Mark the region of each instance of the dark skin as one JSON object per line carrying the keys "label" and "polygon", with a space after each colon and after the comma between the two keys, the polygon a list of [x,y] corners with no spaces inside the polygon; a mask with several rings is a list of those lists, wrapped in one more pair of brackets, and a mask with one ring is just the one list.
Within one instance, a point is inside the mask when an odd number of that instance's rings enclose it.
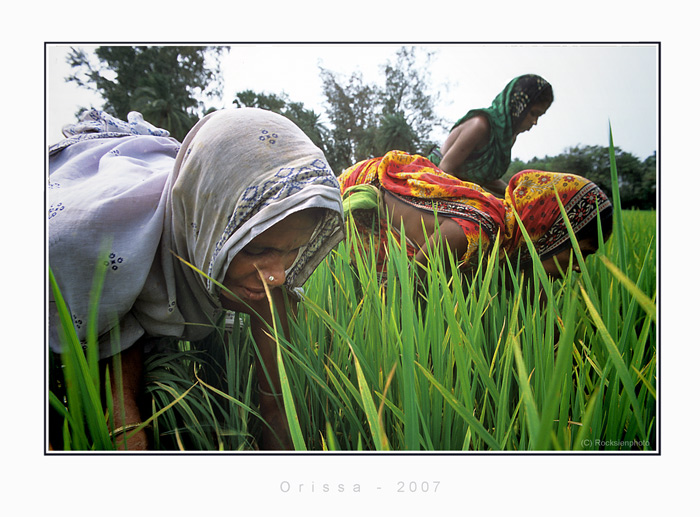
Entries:
{"label": "dark skin", "polygon": [[[234,257],[225,275],[223,283],[230,292],[223,290],[219,298],[223,307],[229,310],[251,314],[251,331],[257,345],[260,357],[256,361],[256,369],[259,386],[259,400],[261,416],[270,426],[263,426],[261,448],[268,450],[289,450],[293,447],[282,403],[280,381],[277,364],[277,343],[268,329],[272,327],[272,313],[265,286],[269,289],[271,300],[282,324],[280,333],[288,338],[287,307],[295,314],[296,304],[290,299],[282,287],[286,280],[285,272],[293,263],[301,247],[309,243],[319,217],[318,210],[305,210],[291,215],[256,237]],[[123,399],[117,390],[117,383],[112,382],[112,391],[115,402],[115,428],[142,422],[137,400],[141,391],[143,367],[143,348],[137,344],[118,355],[122,365]],[[124,437],[129,450],[146,450],[148,446],[145,431],[140,431],[132,436],[129,432],[118,435],[119,448],[124,449]],[[114,380],[115,371],[110,363],[110,374]],[[121,399],[126,417],[121,418],[122,410]]]}
{"label": "dark skin", "polygon": [[[427,265],[427,250],[436,244],[438,237],[436,233],[435,215],[430,212],[420,210],[404,202],[390,194],[384,194],[384,201],[388,209],[391,225],[398,229],[403,224],[406,237],[412,241],[419,249],[414,258],[419,264]],[[468,243],[463,229],[453,219],[437,215],[437,221],[441,243],[445,248],[450,250],[457,259],[461,258],[466,252]],[[560,270],[564,271],[568,269],[571,257],[572,270],[580,273],[580,267],[571,247],[564,250],[542,261],[543,268],[550,277],[555,279],[561,277]],[[595,253],[598,248],[597,238],[585,238],[578,241],[584,259],[589,255]],[[422,274],[422,268],[418,268],[418,274]]]}
{"label": "dark skin", "polygon": [[281,388],[277,364],[277,344],[270,332],[273,317],[265,289],[265,283],[269,289],[272,301],[282,324],[282,329],[278,329],[285,337],[289,337],[287,305],[291,308],[292,314],[296,314],[296,304],[289,299],[282,287],[286,280],[285,271],[292,266],[301,248],[310,241],[319,217],[318,211],[306,210],[291,215],[256,237],[233,259],[222,283],[234,294],[222,290],[220,299],[224,308],[251,314],[251,331],[260,352],[260,357],[256,362],[261,414],[270,427],[264,426],[261,447],[270,450],[286,450],[293,449],[288,426],[282,405]]}
{"label": "dark skin", "polygon": [[[581,271],[577,258],[573,251],[573,248],[570,247],[542,261],[542,265],[546,273],[553,278],[561,278],[560,270],[566,273],[571,259],[572,269],[577,272]],[[587,256],[596,252],[598,248],[597,238],[587,238],[578,241],[578,242],[584,261]]]}
{"label": "dark skin", "polygon": [[[114,407],[114,422],[117,433],[115,437],[118,451],[127,449],[131,451],[147,450],[148,444],[146,432],[142,429],[135,433],[132,429],[121,432],[117,430],[133,424],[138,424],[142,422],[140,410],[137,401],[142,389],[143,361],[143,346],[138,342],[124,351],[115,358],[106,361],[109,369],[111,384],[111,391]],[[119,385],[117,381],[117,371],[115,367],[115,361],[120,361],[122,374],[122,392],[119,391]]]}
{"label": "dark skin", "polygon": [[[453,176],[470,155],[482,149],[488,144],[491,130],[489,121],[485,115],[477,114],[452,130],[445,141],[441,149],[443,157],[438,167]],[[542,103],[531,106],[524,118],[514,130],[513,144],[519,134],[526,132],[536,125],[538,120],[549,109],[549,104]],[[504,196],[507,185],[501,178],[482,184],[489,190]]]}
{"label": "dark skin", "polygon": [[[425,266],[428,259],[428,249],[436,245],[438,237],[440,239],[444,247],[450,250],[458,259],[466,253],[468,243],[463,230],[453,219],[437,215],[439,237],[436,232],[435,215],[431,212],[420,210],[406,203],[391,195],[385,195],[384,200],[390,216],[390,224],[396,228],[400,228],[403,223],[406,237],[419,247],[419,251],[414,256],[415,261]],[[418,268],[418,274],[422,274],[423,268]]]}
{"label": "dark skin", "polygon": [[[256,357],[256,371],[259,387],[259,402],[261,415],[269,426],[264,425],[262,429],[262,441],[259,448],[267,450],[294,450],[282,402],[280,380],[277,365],[277,345],[268,328],[268,322],[271,326],[272,316],[269,304],[265,298],[265,303],[257,306],[256,315],[251,315],[251,331],[259,350],[260,357]],[[286,296],[282,289],[274,288],[270,292],[274,306],[282,324],[282,329],[277,328],[281,334],[287,337],[289,333],[285,300]],[[233,310],[240,305],[223,300],[224,307]],[[288,300],[294,314],[297,304]]]}

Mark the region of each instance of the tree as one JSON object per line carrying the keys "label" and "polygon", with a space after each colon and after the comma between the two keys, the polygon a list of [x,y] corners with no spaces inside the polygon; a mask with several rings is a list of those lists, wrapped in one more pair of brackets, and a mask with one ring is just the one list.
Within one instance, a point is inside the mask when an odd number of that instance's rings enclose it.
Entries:
{"label": "tree", "polygon": [[406,118],[402,110],[395,113],[386,113],[381,119],[373,139],[377,148],[387,151],[392,150],[405,150],[414,154],[420,144],[420,139],[417,133]]}
{"label": "tree", "polygon": [[[439,94],[429,94],[429,67],[434,53],[429,52],[425,54],[425,64],[417,65],[414,47],[402,47],[397,51],[394,63],[386,63],[384,68],[385,80],[384,90],[380,93],[383,104],[382,112],[383,118],[377,137],[381,139],[383,130],[401,137],[396,141],[409,140],[413,145],[409,148],[398,148],[409,152],[430,151],[422,148],[431,146],[430,136],[438,121],[434,109],[435,104],[439,98]],[[384,138],[385,141],[391,141],[391,138]],[[384,148],[386,152],[392,149]],[[399,134],[399,127],[403,127]]]}
{"label": "tree", "polygon": [[320,68],[329,119],[332,126],[330,135],[332,140],[329,159],[339,171],[367,157],[379,156],[391,150],[401,150],[411,153],[427,153],[434,144],[430,139],[433,129],[442,123],[433,109],[438,96],[429,94],[429,65],[432,53],[425,54],[425,64],[418,65],[414,47],[400,47],[393,62],[388,62],[383,66],[384,82],[382,86],[365,83],[361,74],[355,71],[346,81],[328,69]]}
{"label": "tree", "polygon": [[633,171],[623,170],[623,181],[621,187],[621,203],[623,208],[630,207],[642,209],[656,209],[656,152],[641,162],[637,161],[636,166]]}
{"label": "tree", "polygon": [[220,57],[226,47],[176,46],[103,46],[97,48],[93,55],[80,48],[72,48],[67,60],[75,72],[66,79],[98,93],[105,99],[102,109],[124,120],[131,110],[141,111],[146,120],[169,131],[173,137],[181,140],[193,125],[207,110],[203,99],[220,97],[221,84]]}
{"label": "tree", "polygon": [[324,68],[320,68],[324,94],[328,105],[327,113],[332,127],[331,132],[332,146],[328,158],[332,165],[334,170],[341,170],[366,157],[376,155],[373,142],[378,119],[377,107],[379,103],[377,90],[375,86],[364,85],[361,73],[356,72],[351,75],[346,84],[341,84],[334,73]]}

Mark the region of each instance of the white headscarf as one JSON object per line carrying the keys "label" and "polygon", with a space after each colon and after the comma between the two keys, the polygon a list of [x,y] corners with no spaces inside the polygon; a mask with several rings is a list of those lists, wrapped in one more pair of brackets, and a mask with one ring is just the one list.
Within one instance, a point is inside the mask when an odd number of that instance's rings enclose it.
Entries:
{"label": "white headscarf", "polygon": [[[49,194],[49,263],[73,316],[79,338],[84,339],[89,296],[93,273],[100,261],[108,264],[100,306],[98,329],[101,338],[101,356],[106,357],[133,344],[142,334],[199,339],[208,333],[222,310],[216,285],[181,262],[178,256],[221,283],[234,256],[252,239],[296,211],[314,207],[326,209],[310,241],[287,272],[286,288],[293,289],[302,285],[324,257],[343,238],[342,207],[338,182],[321,152],[291,121],[275,113],[251,108],[218,111],[202,119],[186,137],[181,147],[172,139],[158,135],[99,138],[95,132],[66,146],[59,143],[50,159]],[[113,348],[106,333],[119,321],[120,341],[118,350]],[[101,255],[102,241],[110,239],[106,257]],[[52,338],[52,348],[59,349]]]}

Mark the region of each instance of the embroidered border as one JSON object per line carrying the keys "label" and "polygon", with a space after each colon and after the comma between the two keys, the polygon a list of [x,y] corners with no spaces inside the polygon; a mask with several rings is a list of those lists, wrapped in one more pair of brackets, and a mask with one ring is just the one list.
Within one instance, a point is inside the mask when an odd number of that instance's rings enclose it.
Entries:
{"label": "embroidered border", "polygon": [[[227,242],[234,232],[241,227],[255,214],[267,206],[278,200],[290,197],[309,185],[325,185],[336,189],[340,188],[337,179],[326,163],[320,159],[316,159],[308,165],[295,168],[289,167],[280,168],[274,175],[272,179],[258,185],[251,185],[243,193],[235,210],[216,245],[209,264],[207,274],[213,278],[214,263]],[[212,282],[207,279],[207,289],[212,290]]]}

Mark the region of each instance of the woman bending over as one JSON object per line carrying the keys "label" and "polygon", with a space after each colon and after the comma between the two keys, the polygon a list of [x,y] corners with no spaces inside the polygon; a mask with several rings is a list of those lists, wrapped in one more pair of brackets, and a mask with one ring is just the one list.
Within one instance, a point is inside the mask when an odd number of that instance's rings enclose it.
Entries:
{"label": "woman bending over", "polygon": [[[136,401],[140,390],[144,347],[150,338],[165,337],[196,341],[210,333],[226,309],[251,314],[252,331],[262,358],[257,363],[261,414],[273,429],[263,427],[262,448],[291,448],[286,421],[277,396],[280,392],[274,340],[265,332],[273,320],[265,289],[267,285],[282,322],[286,322],[285,297],[294,305],[298,289],[344,234],[339,185],[322,152],[289,119],[263,110],[247,108],[217,111],[201,119],[180,144],[132,112],[127,123],[94,110],[87,113],[78,125],[63,129],[68,138],[50,149],[49,178],[49,264],[71,313],[78,338],[85,341],[92,275],[101,264],[106,270],[97,323],[100,358],[109,364],[111,356],[120,355],[123,373],[124,398],[114,393],[116,427],[123,428],[142,421]],[[58,353],[62,350],[54,300],[49,300],[50,347]],[[118,445],[133,450],[148,447],[143,432]],[[110,332],[119,329],[119,343],[110,343]]]}
{"label": "woman bending over", "polygon": [[[371,251],[377,262],[378,271],[384,271],[388,239],[399,239],[402,224],[407,238],[409,255],[424,266],[427,262],[428,250],[440,237],[445,247],[452,252],[464,271],[478,266],[480,248],[487,253],[499,235],[499,250],[501,261],[507,256],[512,260],[518,260],[522,268],[530,268],[532,260],[515,214],[520,218],[546,271],[555,278],[559,273],[556,263],[566,270],[572,246],[556,197],[560,198],[584,256],[598,250],[597,217],[599,213],[605,238],[610,234],[612,227],[612,205],[602,190],[592,182],[577,175],[529,170],[521,171],[510,180],[503,200],[487,192],[476,184],[463,181],[442,171],[426,158],[397,151],[393,151],[382,157],[363,161],[345,170],[339,178],[346,212],[352,212],[363,247],[369,247],[370,237],[375,246]],[[573,267],[578,268],[574,258]]]}

